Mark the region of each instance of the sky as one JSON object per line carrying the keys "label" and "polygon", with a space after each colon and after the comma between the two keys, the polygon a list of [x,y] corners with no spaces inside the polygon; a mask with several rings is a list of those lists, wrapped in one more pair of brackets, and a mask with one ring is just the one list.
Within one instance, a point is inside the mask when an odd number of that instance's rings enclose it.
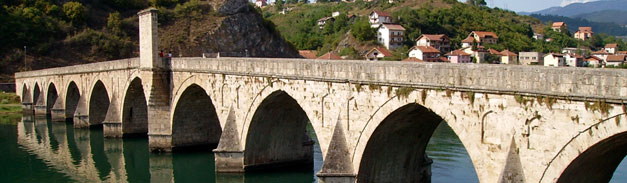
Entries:
{"label": "sky", "polygon": [[[507,9],[518,12],[524,11],[525,12],[532,12],[552,7],[557,6],[565,6],[572,3],[582,3],[596,1],[598,0],[486,0],[486,1],[490,7],[495,7],[495,6],[500,8]],[[459,0],[464,1],[466,0]]]}

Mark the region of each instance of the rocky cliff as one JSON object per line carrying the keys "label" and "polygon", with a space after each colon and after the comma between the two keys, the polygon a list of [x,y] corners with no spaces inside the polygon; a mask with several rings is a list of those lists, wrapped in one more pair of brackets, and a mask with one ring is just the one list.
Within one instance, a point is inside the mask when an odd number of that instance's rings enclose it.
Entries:
{"label": "rocky cliff", "polygon": [[177,18],[171,21],[160,22],[161,26],[159,30],[160,40],[160,48],[166,52],[173,52],[175,56],[193,57],[202,56],[203,53],[214,56],[218,53],[222,56],[278,57],[299,57],[298,52],[291,46],[276,32],[272,23],[264,20],[260,14],[245,0],[213,0],[205,3],[201,1],[197,8],[193,10],[187,15],[175,15]]}

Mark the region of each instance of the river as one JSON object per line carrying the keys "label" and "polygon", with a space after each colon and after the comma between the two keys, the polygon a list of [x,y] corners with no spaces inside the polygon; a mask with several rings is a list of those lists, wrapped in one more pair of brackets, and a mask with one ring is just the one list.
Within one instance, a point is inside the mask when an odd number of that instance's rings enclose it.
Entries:
{"label": "river", "polygon": [[[320,171],[322,161],[322,155],[319,148],[314,148],[314,170],[296,170],[276,172],[267,172],[247,173],[242,175],[232,174],[214,174],[214,155],[210,152],[181,152],[157,154],[148,152],[148,138],[104,139],[101,128],[81,129],[74,129],[71,123],[51,122],[45,119],[32,120],[32,118],[24,120],[21,115],[5,115],[0,118],[0,182],[207,182],[232,183],[307,182],[317,182],[314,172]],[[465,149],[456,135],[444,122],[436,130],[426,151],[434,161],[432,168],[432,181],[436,183],[463,182],[479,182],[471,161]],[[611,182],[627,182],[627,164],[624,160],[617,170]]]}

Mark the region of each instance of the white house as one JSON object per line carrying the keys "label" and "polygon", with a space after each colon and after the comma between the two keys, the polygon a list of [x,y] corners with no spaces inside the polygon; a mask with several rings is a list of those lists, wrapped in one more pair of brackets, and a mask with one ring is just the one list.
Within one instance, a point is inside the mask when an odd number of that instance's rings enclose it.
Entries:
{"label": "white house", "polygon": [[440,60],[440,51],[432,47],[428,46],[415,46],[410,49],[409,53],[409,57],[413,57],[428,62],[439,62]]}
{"label": "white house", "polygon": [[388,49],[395,49],[402,46],[402,45],[405,29],[403,26],[396,24],[381,24],[378,29],[377,34],[377,41],[382,44]]}
{"label": "white house", "polygon": [[260,7],[260,8],[266,6],[267,4],[266,0],[256,0],[255,2],[255,6]]}
{"label": "white house", "polygon": [[617,48],[618,45],[615,43],[611,44],[609,44],[605,45],[605,46],[604,50],[609,53],[614,54],[616,54]]}
{"label": "white house", "polygon": [[478,46],[479,45],[492,44],[496,44],[498,41],[498,37],[494,32],[478,31],[472,31],[466,39],[462,40],[462,48],[469,47],[471,47],[474,42],[476,42]]}
{"label": "white house", "polygon": [[575,32],[574,36],[576,39],[580,39],[585,41],[586,40],[591,39],[594,34],[591,27],[579,27],[577,32]]}
{"label": "white house", "polygon": [[436,34],[438,35],[430,34],[424,34],[417,38],[416,41],[416,46],[430,46],[435,48],[439,50],[444,53],[448,53],[451,49],[450,40],[447,35],[441,34]]}
{"label": "white house", "polygon": [[380,26],[382,24],[392,24],[393,22],[392,16],[389,13],[380,11],[372,11],[369,16],[369,21],[371,25],[372,28],[376,28]]}
{"label": "white house", "polygon": [[566,66],[573,67],[583,67],[584,65],[584,57],[580,56],[581,55],[571,54],[564,54],[563,56],[566,63]]}
{"label": "white house", "polygon": [[563,22],[554,22],[551,27],[553,31],[558,32],[562,32],[563,30],[567,30],[567,25]]}
{"label": "white house", "polygon": [[554,53],[548,53],[544,58],[544,66],[551,66],[555,67],[566,66],[565,60],[563,55],[562,54]]}
{"label": "white house", "polygon": [[325,17],[320,19],[319,18],[318,23],[319,29],[323,29],[327,22],[332,21],[330,22],[335,21],[335,18],[333,17]]}
{"label": "white house", "polygon": [[370,61],[375,61],[382,60],[386,57],[392,56],[392,55],[388,49],[381,47],[376,47],[367,52],[365,58]]}
{"label": "white house", "polygon": [[536,40],[544,40],[544,35],[543,34],[535,33],[534,32],[533,39]]}
{"label": "white house", "polygon": [[627,59],[627,55],[609,55],[606,60],[606,66],[618,66],[624,63],[625,63],[626,59]]}

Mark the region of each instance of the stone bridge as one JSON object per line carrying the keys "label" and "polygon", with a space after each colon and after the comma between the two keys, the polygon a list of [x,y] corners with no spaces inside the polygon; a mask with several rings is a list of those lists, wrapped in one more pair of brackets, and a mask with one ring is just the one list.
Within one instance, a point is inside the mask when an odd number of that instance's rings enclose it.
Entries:
{"label": "stone bridge", "polygon": [[627,152],[627,124],[625,104],[627,97],[627,71],[623,70],[460,64],[344,61],[262,58],[175,58],[170,61],[160,60],[157,55],[156,10],[140,11],[140,58],[136,58],[16,73],[17,94],[22,97],[24,109],[38,116],[49,115],[55,120],[73,119],[76,129],[102,124],[105,137],[148,136],[150,149],[154,151],[168,151],[189,147],[215,147],[216,172],[243,172],[273,166],[312,163],[312,144],[319,143],[324,161],[322,170],[317,174],[323,182],[427,182],[430,178],[430,160],[424,151],[436,126],[446,122],[458,136],[471,158],[480,182],[607,182]]}

